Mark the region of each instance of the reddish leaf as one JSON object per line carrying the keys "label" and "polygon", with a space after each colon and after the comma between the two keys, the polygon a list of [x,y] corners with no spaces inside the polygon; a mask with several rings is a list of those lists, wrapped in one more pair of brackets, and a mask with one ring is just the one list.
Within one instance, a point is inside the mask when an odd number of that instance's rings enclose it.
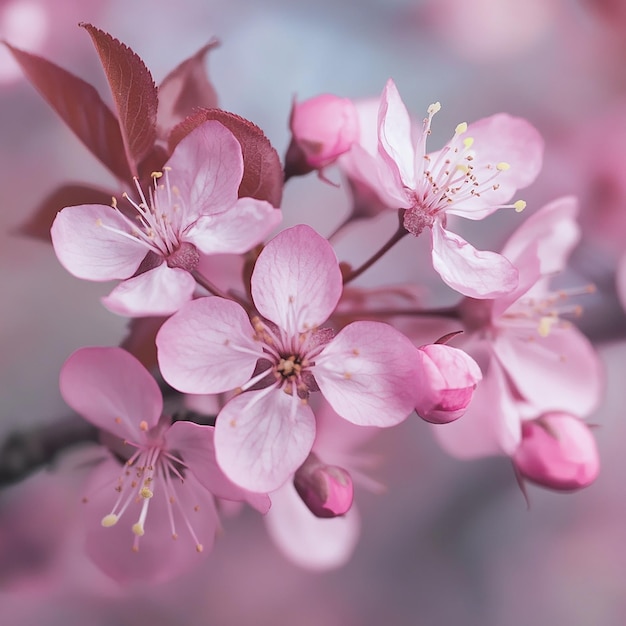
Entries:
{"label": "reddish leaf", "polygon": [[19,227],[18,233],[50,242],[50,229],[57,214],[63,207],[87,204],[102,204],[107,205],[111,204],[113,194],[108,191],[80,184],[67,184],[57,189],[44,199],[35,212],[32,218]]}
{"label": "reddish leaf", "polygon": [[149,370],[153,369],[157,364],[157,354],[155,341],[157,332],[168,317],[146,317],[144,318],[134,318],[129,322],[127,335],[120,345],[134,356]]}
{"label": "reddish leaf", "polygon": [[51,62],[43,58],[16,48],[5,43],[29,80],[42,96],[93,154],[116,176],[123,181],[132,178],[125,157],[124,146],[117,119],[101,98],[93,86]]}
{"label": "reddish leaf", "polygon": [[218,104],[218,98],[214,87],[208,79],[205,66],[205,58],[209,50],[219,46],[218,39],[213,39],[192,56],[184,61],[165,77],[158,89],[159,104],[158,102],[157,125],[161,136],[167,137],[167,133],[177,124],[181,122],[198,108],[216,108]]}
{"label": "reddish leaf", "polygon": [[260,128],[248,120],[235,114],[218,109],[200,109],[173,129],[169,138],[169,147],[172,152],[175,147],[185,136],[202,123],[208,120],[217,120],[229,129],[235,136],[241,145],[244,162],[244,174],[239,189],[239,197],[250,197],[269,201],[274,207],[279,207],[282,198],[283,178],[283,171],[278,154]]}
{"label": "reddish leaf", "polygon": [[81,23],[91,37],[96,48],[110,86],[117,111],[127,156],[134,175],[137,175],[137,164],[153,147],[156,137],[157,90],[149,71],[139,56],[128,47],[107,33],[89,24]]}

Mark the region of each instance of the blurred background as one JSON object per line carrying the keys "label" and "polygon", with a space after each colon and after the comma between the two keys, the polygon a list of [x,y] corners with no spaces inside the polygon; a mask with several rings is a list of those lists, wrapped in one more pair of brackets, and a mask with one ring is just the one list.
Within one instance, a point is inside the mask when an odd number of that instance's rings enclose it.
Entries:
{"label": "blurred background", "polygon": [[[346,566],[326,573],[307,572],[290,563],[273,546],[259,517],[247,512],[227,520],[211,557],[193,572],[165,585],[118,588],[85,561],[74,524],[78,479],[67,469],[80,466],[80,451],[56,473],[44,472],[0,493],[0,623],[12,625],[116,624],[395,625],[520,626],[550,624],[620,626],[626,622],[626,429],[623,412],[626,405],[626,321],[615,290],[615,267],[626,250],[626,4],[621,0],[321,0],[314,1],[180,0],[171,3],[142,0],[0,0],[0,37],[21,48],[41,54],[95,84],[108,99],[107,86],[89,37],[76,23],[88,20],[129,45],[145,60],[157,83],[174,67],[215,36],[223,43],[209,55],[207,69],[220,97],[220,105],[259,124],[282,156],[289,142],[288,117],[292,101],[327,92],[353,98],[378,96],[388,78],[393,77],[409,110],[419,119],[434,100],[444,106],[435,119],[431,146],[436,149],[449,138],[456,124],[504,111],[530,119],[546,139],[545,166],[537,182],[524,193],[529,213],[563,193],[579,195],[584,239],[574,254],[568,278],[573,285],[594,282],[598,289],[585,306],[581,326],[596,343],[606,368],[606,398],[594,418],[603,466],[598,481],[582,493],[561,495],[531,487],[529,511],[506,459],[459,462],[440,451],[427,425],[414,418],[378,437],[375,448],[382,460],[375,476],[388,487],[384,494],[357,493],[363,533],[353,557]],[[98,301],[112,286],[81,281],[63,271],[50,245],[15,234],[48,192],[62,182],[79,181],[111,186],[112,179],[22,77],[4,49],[0,54],[0,440],[15,431],[68,415],[58,390],[58,369],[73,350],[84,345],[116,345],[124,335],[126,321],[106,311]],[[288,182],[283,205],[286,226],[305,221],[327,235],[339,223],[349,204],[344,190],[325,185],[312,175]],[[508,213],[465,227],[476,245],[497,250],[520,218]],[[416,261],[401,244],[368,280],[422,280]],[[339,242],[340,255],[359,254],[353,242]]]}

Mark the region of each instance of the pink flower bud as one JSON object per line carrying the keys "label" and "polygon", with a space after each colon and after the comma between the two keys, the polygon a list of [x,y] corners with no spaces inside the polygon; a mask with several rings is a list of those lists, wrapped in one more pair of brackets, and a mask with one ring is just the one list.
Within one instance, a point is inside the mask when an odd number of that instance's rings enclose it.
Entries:
{"label": "pink flower bud", "polygon": [[522,440],[513,457],[516,468],[523,477],[540,485],[551,489],[567,491],[586,487],[595,480],[599,472],[599,459],[595,440],[588,426],[581,420],[570,414],[559,412],[545,414],[536,420],[524,422],[522,426]]}
{"label": "pink flower bud", "polygon": [[463,415],[472,398],[476,384],[483,378],[480,369],[474,360],[462,350],[443,344],[429,344],[420,347],[418,351],[422,365],[419,378],[417,382],[415,410],[420,417],[426,421],[437,424],[444,424],[455,420]]}
{"label": "pink flower bud", "polygon": [[330,518],[344,515],[351,508],[353,500],[353,484],[349,473],[341,467],[326,465],[321,462],[315,454],[311,453],[305,462],[295,473],[294,482],[295,489],[305,504],[314,515],[320,518]]}
{"label": "pink flower bud", "polygon": [[330,164],[342,154],[348,151],[359,136],[359,125],[355,106],[352,101],[346,98],[341,98],[328,94],[323,94],[300,103],[294,102],[291,114],[290,124],[293,140],[299,151],[291,147],[287,156],[287,169],[290,165],[296,170],[295,163],[290,164],[289,160],[297,160],[297,156],[304,160],[309,169],[320,169]]}

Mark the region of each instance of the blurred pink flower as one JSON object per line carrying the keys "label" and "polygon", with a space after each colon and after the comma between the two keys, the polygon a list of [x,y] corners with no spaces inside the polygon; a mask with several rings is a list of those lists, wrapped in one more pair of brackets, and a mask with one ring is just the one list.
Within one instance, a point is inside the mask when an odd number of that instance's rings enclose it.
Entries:
{"label": "blurred pink flower", "polygon": [[513,293],[491,301],[467,299],[459,306],[466,331],[462,346],[480,364],[484,376],[463,419],[435,431],[446,449],[456,456],[467,457],[501,453],[513,455],[521,441],[523,421],[554,410],[585,416],[592,412],[600,399],[602,384],[602,368],[592,345],[570,322],[562,319],[561,315],[576,312],[577,308],[564,304],[568,292],[550,292],[546,281],[564,268],[569,254],[578,241],[580,234],[576,219],[577,206],[574,197],[565,197],[548,204],[522,224],[505,245],[503,252],[520,270],[520,284]]}
{"label": "blurred pink flower", "polygon": [[[494,298],[511,291],[517,286],[517,271],[505,257],[490,251],[478,251],[457,235],[447,230],[447,217],[452,214],[479,221],[504,206],[522,210],[526,204],[522,201],[506,205],[517,189],[527,186],[536,178],[542,164],[543,142],[536,129],[523,119],[501,114],[480,120],[469,126],[465,123],[458,125],[452,139],[440,152],[426,153],[426,144],[433,116],[440,108],[439,102],[431,105],[421,133],[415,140],[411,120],[393,81],[389,80],[382,94],[377,115],[378,132],[376,146],[371,145],[371,134],[364,130],[361,118],[361,141],[338,161],[350,179],[359,185],[372,188],[386,207],[403,210],[403,225],[406,230],[418,237],[426,228],[431,232],[433,266],[447,284],[464,295],[479,298]],[[361,111],[361,116],[373,111],[369,105]]]}
{"label": "blurred pink flower", "polygon": [[162,172],[153,174],[154,186],[147,200],[138,185],[141,200],[137,203],[125,196],[136,212],[132,220],[116,206],[86,205],[65,208],[56,217],[51,232],[55,252],[63,266],[76,277],[98,281],[123,280],[103,302],[111,311],[128,316],[169,315],[192,297],[196,283],[193,276],[202,254],[243,253],[259,243],[280,221],[281,213],[267,202],[249,198],[238,198],[238,190],[243,174],[243,160],[240,144],[231,132],[219,122],[207,121],[196,128],[178,144]]}
{"label": "blurred pink flower", "polygon": [[315,437],[315,418],[307,400],[310,392],[319,390],[340,416],[356,424],[384,427],[400,423],[414,408],[414,385],[418,364],[416,349],[407,338],[390,326],[377,322],[353,322],[333,337],[333,330],[318,328],[333,312],[341,295],[342,279],[336,256],[329,243],[308,226],[300,225],[282,232],[267,244],[257,260],[251,280],[251,291],[255,306],[264,319],[255,316],[251,322],[246,312],[238,303],[218,298],[202,298],[187,304],[163,325],[157,337],[158,359],[163,376],[172,386],[186,393],[219,393],[238,388],[245,391],[228,402],[219,414],[216,424],[216,453],[221,467],[234,482],[254,491],[270,491],[282,485],[308,457]]}
{"label": "blurred pink flower", "polygon": [[[120,348],[94,348],[81,348],[70,357],[61,370],[60,387],[65,401],[86,419],[104,432],[112,452],[93,472],[85,501],[88,521],[87,552],[96,564],[111,577],[121,582],[133,579],[160,581],[173,577],[196,564],[197,553],[209,553],[219,523],[213,496],[234,500],[246,500],[264,512],[270,507],[267,496],[247,493],[230,482],[216,465],[213,442],[213,428],[186,422],[174,422],[162,415],[163,401],[157,383],[134,357]],[[120,525],[122,517],[129,518],[132,510],[136,516]],[[179,530],[190,538],[177,541]]]}

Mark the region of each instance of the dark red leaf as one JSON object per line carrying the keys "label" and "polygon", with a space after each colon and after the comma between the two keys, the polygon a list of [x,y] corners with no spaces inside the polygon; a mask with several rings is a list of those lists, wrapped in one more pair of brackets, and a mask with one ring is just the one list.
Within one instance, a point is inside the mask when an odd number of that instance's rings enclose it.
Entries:
{"label": "dark red leaf", "polygon": [[144,318],[135,318],[130,321],[128,327],[128,334],[120,345],[134,356],[149,370],[153,369],[157,364],[157,354],[155,341],[157,333],[161,326],[167,318],[165,317],[148,317]]}
{"label": "dark red leaf", "polygon": [[198,108],[216,108],[218,104],[218,97],[215,89],[208,79],[205,66],[205,58],[209,50],[219,46],[218,39],[213,39],[192,56],[184,61],[165,77],[158,89],[159,104],[158,102],[157,125],[160,135],[166,138],[171,129],[190,115]]}
{"label": "dark red leaf", "polygon": [[117,111],[127,156],[134,175],[137,175],[137,164],[153,147],[156,137],[157,89],[149,71],[139,56],[127,46],[107,33],[89,24],[81,23],[91,37],[96,48],[110,86]]}
{"label": "dark red leaf", "polygon": [[229,129],[235,136],[241,145],[244,162],[244,174],[239,189],[239,197],[252,197],[257,199],[266,200],[274,206],[279,208],[282,197],[283,179],[283,171],[278,154],[260,128],[248,120],[235,114],[218,109],[201,109],[182,122],[172,130],[169,139],[169,147],[172,152],[175,147],[185,136],[202,123],[208,120],[217,120]]}
{"label": "dark red leaf", "polygon": [[18,233],[50,242],[50,229],[58,212],[65,207],[86,204],[98,204],[111,205],[113,194],[108,191],[80,184],[67,184],[57,189],[44,199],[35,211],[34,216],[18,228]]}
{"label": "dark red leaf", "polygon": [[128,181],[131,177],[130,170],[126,160],[122,137],[117,119],[101,98],[93,86],[62,68],[43,58],[16,48],[5,43],[29,80],[42,96],[93,154],[119,179]]}

